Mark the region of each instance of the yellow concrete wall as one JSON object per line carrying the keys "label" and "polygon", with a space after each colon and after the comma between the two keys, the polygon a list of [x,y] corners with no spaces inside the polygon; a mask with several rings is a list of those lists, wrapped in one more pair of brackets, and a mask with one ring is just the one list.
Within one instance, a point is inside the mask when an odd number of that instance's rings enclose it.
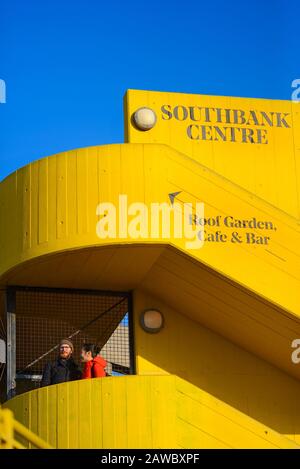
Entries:
{"label": "yellow concrete wall", "polygon": [[140,379],[134,376],[123,378],[112,378],[85,380],[55,385],[29,392],[19,396],[6,403],[5,407],[11,408],[15,414],[15,418],[49,442],[56,448],[134,448],[171,447],[173,442],[174,408],[165,404],[172,401],[172,379],[146,378]]}
{"label": "yellow concrete wall", "polygon": [[[5,282],[7,271],[27,261],[35,261],[38,257],[81,248],[99,247],[117,244],[170,244],[221,273],[296,315],[300,316],[300,302],[299,225],[295,219],[200,164],[169,147],[151,144],[129,144],[89,148],[63,153],[31,163],[8,177],[0,185],[0,246],[2,254],[0,260],[0,281]],[[241,244],[231,242],[231,234],[237,229],[223,226],[219,227],[228,237],[227,243],[205,242],[203,247],[192,250],[186,249],[186,239],[175,238],[171,233],[170,238],[161,238],[120,236],[113,238],[99,239],[96,232],[96,225],[100,218],[96,213],[96,207],[101,202],[110,202],[119,208],[119,194],[128,194],[128,203],[143,202],[149,207],[151,203],[170,203],[168,194],[175,191],[182,191],[177,201],[180,206],[186,203],[205,202],[205,218],[232,216],[239,220],[248,220],[255,217],[259,220],[272,222],[274,229],[248,229],[254,236],[270,236],[269,245],[245,243],[245,229],[236,230],[243,239]],[[215,234],[216,226],[206,227],[208,234]]]}
{"label": "yellow concrete wall", "polygon": [[[268,305],[268,314],[274,308],[274,327],[267,322],[272,335],[271,355],[290,358],[290,338],[297,338],[300,312],[299,215],[299,197],[300,113],[297,106],[290,102],[129,91],[126,98],[126,132],[128,144],[87,148],[63,153],[31,163],[12,174],[0,184],[0,284],[14,283],[14,269],[21,270],[25,285],[31,278],[47,277],[47,272],[34,267],[45,258],[50,262],[62,253],[72,252],[74,256],[67,269],[57,273],[56,286],[66,285],[75,266],[79,280],[83,266],[89,273],[88,281],[95,284],[99,278],[99,258],[110,264],[114,245],[113,279],[126,277],[135,290],[134,304],[137,376],[76,382],[40,389],[17,397],[7,403],[19,420],[54,446],[60,448],[169,447],[228,448],[252,447],[265,448],[292,447],[300,443],[300,382],[267,362],[201,325],[206,318],[195,309],[187,316],[182,305],[179,312],[151,295],[151,266],[161,271],[161,262],[167,270],[170,266],[161,255],[163,245],[168,244],[189,259],[185,272],[190,291],[198,300],[203,298],[199,277],[207,282],[209,269],[236,287],[239,292],[233,295],[232,304],[240,303],[233,316],[228,316],[236,333],[245,336],[244,344],[253,337],[255,351],[255,332],[248,338],[245,325],[240,324],[239,308],[251,308],[242,293],[246,288],[250,296],[258,297]],[[120,194],[127,194],[128,202],[163,203],[170,204],[169,193],[179,191],[178,204],[205,202],[205,219],[230,216],[237,220],[256,219],[273,224],[273,229],[249,229],[255,237],[271,235],[267,245],[206,242],[199,250],[187,250],[184,239],[117,236],[113,239],[98,239],[96,231],[98,218],[95,207],[101,202],[112,202],[118,208]],[[268,142],[259,143],[187,139],[187,119],[164,119],[160,106],[194,106],[201,102],[201,106],[283,113],[289,125],[268,126]],[[147,334],[139,327],[139,313],[147,307],[158,307],[165,315],[165,329],[156,335]],[[140,106],[149,106],[157,112],[158,122],[151,131],[141,132],[132,126],[132,113]],[[225,289],[213,294],[209,301],[211,313]],[[132,263],[132,251],[117,251],[121,244],[139,248]],[[259,353],[263,357],[261,334],[265,329],[257,319],[257,330],[260,334]],[[89,254],[97,248],[103,254],[91,261]],[[158,293],[168,288],[161,275]],[[215,327],[230,338],[228,322],[226,328]],[[229,238],[233,229],[222,225],[222,229]],[[207,235],[215,235],[215,227],[207,227]],[[136,266],[139,262],[143,266],[136,275]],[[195,270],[195,266],[204,266],[203,271]],[[180,289],[180,277],[174,293]],[[153,249],[149,255],[145,245]]]}
{"label": "yellow concrete wall", "polygon": [[[285,212],[298,219],[300,218],[300,158],[300,115],[299,106],[291,101],[217,96],[135,90],[128,90],[125,99],[125,131],[126,141],[133,143],[159,143],[168,145],[190,157]],[[132,123],[132,115],[138,108],[147,106],[154,110],[157,116],[157,122],[153,129],[146,131],[139,131]],[[237,141],[232,142],[230,138],[230,128],[235,128],[254,131],[254,143],[241,141],[241,132],[237,131]],[[187,130],[189,125],[194,125],[192,136],[202,138],[195,140],[188,137]],[[257,130],[262,130],[266,138],[262,138],[260,144],[255,136]],[[225,133],[226,142],[213,130],[215,126]],[[205,126],[206,133],[204,140],[197,126]],[[263,111],[272,122],[271,127],[261,113]],[[230,110],[229,122],[226,122],[226,110]],[[215,109],[222,109],[220,117]],[[207,116],[205,108],[212,109]],[[241,120],[241,112],[245,113],[245,117]],[[194,112],[191,118],[190,107]],[[276,113],[280,113],[278,122]],[[235,117],[233,110],[238,111]],[[224,121],[218,123],[218,118]],[[256,114],[249,114],[252,110]]]}
{"label": "yellow concrete wall", "polygon": [[6,403],[4,407],[12,409],[17,419],[56,448],[214,448],[297,448],[295,442],[284,437],[266,426],[255,421],[176,376],[135,376],[85,380],[46,387],[19,396]]}
{"label": "yellow concrete wall", "polygon": [[[181,446],[192,441],[197,447],[204,433],[207,437],[207,444],[219,446],[215,439],[225,442],[227,433],[235,435],[229,444],[242,445],[249,440],[239,437],[229,422],[221,420],[225,416],[239,424],[241,432],[248,417],[295,441],[300,445],[300,382],[273,366],[185,316],[183,311],[179,312],[170,308],[151,295],[137,290],[134,296],[135,320],[135,342],[137,361],[137,374],[142,375],[173,374],[178,376],[178,409],[180,421],[178,441]],[[139,315],[146,308],[157,308],[164,314],[165,326],[158,334],[150,334],[143,331],[139,324]],[[168,288],[166,284],[161,288]]]}
{"label": "yellow concrete wall", "polygon": [[[13,268],[21,267],[26,284],[27,265],[32,267],[44,257],[51,261],[51,257],[69,251],[74,253],[74,264],[69,265],[69,271],[58,272],[57,283],[67,281],[75,263],[79,280],[82,269],[82,253],[76,256],[76,250],[100,248],[119,244],[140,246],[169,244],[188,257],[190,263],[186,270],[192,293],[194,287],[198,298],[202,295],[198,277],[193,280],[195,264],[207,266],[231,282],[240,284],[278,306],[276,324],[272,354],[276,355],[277,343],[281,343],[283,315],[292,337],[298,331],[299,301],[298,223],[287,207],[284,212],[189,157],[167,146],[150,143],[88,148],[56,155],[30,164],[5,179],[0,186],[0,243],[1,253],[0,266],[1,284],[13,279]],[[35,391],[16,398],[8,403],[20,420],[52,444],[63,447],[287,447],[295,441],[300,444],[299,382],[184,315],[183,307],[179,313],[138,290],[135,294],[135,314],[147,307],[159,306],[166,318],[166,328],[159,335],[147,335],[139,327],[136,315],[137,377],[113,378],[91,382],[69,383]],[[185,249],[183,239],[120,238],[101,240],[96,236],[96,206],[102,201],[118,203],[119,193],[128,194],[128,202],[169,202],[168,193],[181,190],[181,203],[201,200],[207,205],[206,217],[230,213],[239,218],[257,217],[273,221],[277,228],[272,234],[272,243],[269,251],[260,246],[206,244],[194,253]],[[135,262],[124,252],[123,263],[114,251],[114,276],[132,278],[137,286],[147,277],[147,267],[135,278],[135,266],[148,264],[147,248],[138,251]],[[97,261],[87,264],[90,277],[94,282],[101,269]],[[237,315],[231,321],[237,332],[244,334]],[[157,253],[149,264],[149,269],[161,253]],[[290,353],[290,340],[283,344]],[[169,288],[162,281],[161,289]],[[204,282],[209,277],[202,272]],[[257,320],[257,329],[261,331],[261,325]],[[197,308],[192,314],[197,319]],[[110,263],[110,253],[105,261]]]}

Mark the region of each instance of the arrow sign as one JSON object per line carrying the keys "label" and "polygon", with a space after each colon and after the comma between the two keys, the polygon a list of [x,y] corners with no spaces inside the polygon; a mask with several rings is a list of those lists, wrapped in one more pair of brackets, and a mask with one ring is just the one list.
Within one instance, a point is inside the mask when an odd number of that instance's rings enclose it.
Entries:
{"label": "arrow sign", "polygon": [[183,191],[176,191],[178,192],[170,193],[168,194],[170,201],[172,205],[174,204],[174,200],[176,196],[182,192]]}

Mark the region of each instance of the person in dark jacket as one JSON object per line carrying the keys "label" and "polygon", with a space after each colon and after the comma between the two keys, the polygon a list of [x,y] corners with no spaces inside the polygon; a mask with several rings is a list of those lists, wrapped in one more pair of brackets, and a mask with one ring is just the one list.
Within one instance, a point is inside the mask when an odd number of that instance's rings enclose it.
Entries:
{"label": "person in dark jacket", "polygon": [[105,377],[106,373],[105,368],[107,364],[106,360],[100,356],[100,347],[94,344],[84,343],[82,348],[81,355],[81,359],[84,364],[84,367],[82,375],[82,379],[87,379],[99,377]]}
{"label": "person in dark jacket", "polygon": [[81,372],[78,366],[75,362],[72,356],[74,349],[73,343],[67,339],[63,339],[60,343],[59,354],[58,358],[54,362],[50,362],[46,364],[44,369],[41,383],[41,387],[50,385],[55,384],[63,383],[63,382],[76,380],[81,378]]}

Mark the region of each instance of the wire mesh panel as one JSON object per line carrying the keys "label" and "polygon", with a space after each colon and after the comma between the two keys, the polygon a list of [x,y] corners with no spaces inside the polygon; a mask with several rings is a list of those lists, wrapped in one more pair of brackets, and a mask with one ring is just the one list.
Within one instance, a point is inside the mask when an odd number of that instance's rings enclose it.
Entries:
{"label": "wire mesh panel", "polygon": [[70,338],[74,345],[73,357],[78,364],[83,343],[92,343],[98,345],[101,349],[100,353],[107,361],[107,375],[130,374],[133,370],[132,349],[130,329],[131,318],[130,303],[130,297],[129,293],[104,292],[76,290],[65,290],[17,287],[15,292],[16,340],[17,394],[39,385],[44,366],[47,362],[55,360],[58,354],[59,343],[61,339]]}
{"label": "wire mesh panel", "polygon": [[6,331],[5,308],[5,295],[3,290],[0,290],[0,403],[4,402],[6,397],[6,376],[5,372],[6,368]]}

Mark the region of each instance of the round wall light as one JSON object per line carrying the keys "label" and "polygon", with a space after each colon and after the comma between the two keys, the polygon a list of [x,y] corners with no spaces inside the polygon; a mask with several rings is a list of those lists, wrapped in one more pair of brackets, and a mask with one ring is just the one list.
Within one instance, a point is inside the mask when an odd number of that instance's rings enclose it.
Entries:
{"label": "round wall light", "polygon": [[142,107],[142,108],[137,109],[133,115],[133,121],[136,127],[140,130],[146,131],[151,129],[155,126],[157,119],[156,113],[150,108],[146,107]]}
{"label": "round wall light", "polygon": [[164,325],[164,318],[161,312],[155,309],[147,309],[141,313],[140,320],[141,327],[147,332],[152,333],[156,333],[160,331],[163,327]]}

